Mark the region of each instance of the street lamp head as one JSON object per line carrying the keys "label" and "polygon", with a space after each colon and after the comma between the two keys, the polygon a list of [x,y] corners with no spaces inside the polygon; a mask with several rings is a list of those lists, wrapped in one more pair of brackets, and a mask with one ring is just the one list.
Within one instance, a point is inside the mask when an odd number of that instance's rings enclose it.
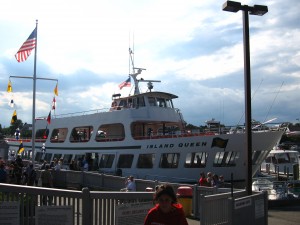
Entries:
{"label": "street lamp head", "polygon": [[241,3],[239,2],[230,1],[226,1],[223,5],[223,11],[234,12],[238,12],[241,8]]}
{"label": "street lamp head", "polygon": [[255,15],[262,16],[268,12],[268,7],[263,5],[254,5],[253,8],[250,9],[249,12],[250,15]]}

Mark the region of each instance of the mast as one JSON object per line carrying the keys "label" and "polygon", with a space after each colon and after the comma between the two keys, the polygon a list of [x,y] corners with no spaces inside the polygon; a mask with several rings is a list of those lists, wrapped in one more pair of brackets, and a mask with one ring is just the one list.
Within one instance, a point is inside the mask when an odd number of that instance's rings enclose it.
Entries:
{"label": "mast", "polygon": [[132,69],[132,73],[128,74],[133,78],[134,84],[134,95],[140,94],[139,86],[139,82],[148,82],[148,89],[149,89],[151,93],[153,86],[152,82],[162,82],[158,80],[144,80],[143,78],[139,79],[137,79],[137,76],[142,73],[143,70],[147,70],[144,68],[139,68],[134,66],[134,61],[133,52],[130,47],[129,49],[129,53]]}

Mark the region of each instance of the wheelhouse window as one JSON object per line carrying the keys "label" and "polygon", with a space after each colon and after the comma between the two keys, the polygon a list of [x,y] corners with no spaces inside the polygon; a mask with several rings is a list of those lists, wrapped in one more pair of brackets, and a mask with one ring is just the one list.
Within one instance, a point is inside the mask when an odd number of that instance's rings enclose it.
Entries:
{"label": "wheelhouse window", "polygon": [[156,101],[154,97],[148,97],[148,100],[149,106],[157,106],[156,103]]}
{"label": "wheelhouse window", "polygon": [[141,97],[136,98],[137,102],[137,107],[145,107],[145,103],[144,96],[139,96]]}
{"label": "wheelhouse window", "polygon": [[216,167],[228,167],[235,166],[237,161],[239,157],[239,154],[240,153],[232,151],[228,152],[221,151],[223,152],[217,152],[215,156],[214,163],[213,165]]}
{"label": "wheelhouse window", "polygon": [[106,124],[102,125],[98,128],[97,133],[95,139],[98,142],[102,142],[119,141],[123,141],[125,137],[125,132],[123,124],[117,123],[115,124]]}
{"label": "wheelhouse window", "polygon": [[131,168],[134,156],[135,155],[129,154],[121,154],[119,157],[119,158],[117,166],[119,168]]}
{"label": "wheelhouse window", "polygon": [[182,126],[178,123],[165,123],[154,121],[136,121],[131,124],[131,134],[133,138],[137,140],[141,139],[152,138],[158,138],[170,137],[167,135],[174,135],[180,130],[180,126]]}
{"label": "wheelhouse window", "polygon": [[162,168],[176,168],[178,167],[179,159],[180,154],[178,153],[165,153],[161,155],[160,163],[159,167]]}
{"label": "wheelhouse window", "polygon": [[138,168],[153,168],[153,167],[155,156],[154,154],[140,154],[138,158],[137,167]]}
{"label": "wheelhouse window", "polygon": [[173,104],[171,99],[165,99],[166,103],[166,107],[171,108],[173,108]]}
{"label": "wheelhouse window", "polygon": [[115,156],[114,154],[102,154],[101,158],[100,159],[99,168],[111,168],[114,160]]}
{"label": "wheelhouse window", "polygon": [[59,142],[57,143],[61,143],[65,141],[68,133],[68,128],[56,128],[58,129],[53,129],[52,134],[51,132],[51,137],[50,142],[54,143]]}
{"label": "wheelhouse window", "polygon": [[161,98],[157,98],[157,105],[160,107],[166,107],[166,104],[165,99]]}
{"label": "wheelhouse window", "polygon": [[38,129],[36,132],[35,139],[36,137],[36,142],[45,142],[45,141],[47,138],[49,133],[49,129]]}
{"label": "wheelhouse window", "polygon": [[93,127],[91,126],[84,126],[80,127],[76,127],[72,129],[70,137],[70,142],[87,142],[89,141],[93,131]]}
{"label": "wheelhouse window", "polygon": [[206,167],[207,159],[208,154],[205,152],[192,152],[194,153],[189,153],[187,154],[185,163],[184,167],[189,168],[202,168]]}
{"label": "wheelhouse window", "polygon": [[275,162],[277,161],[278,164],[285,163],[298,163],[298,158],[297,160],[298,155],[297,157],[298,154],[294,153],[282,153],[280,154],[274,154]]}

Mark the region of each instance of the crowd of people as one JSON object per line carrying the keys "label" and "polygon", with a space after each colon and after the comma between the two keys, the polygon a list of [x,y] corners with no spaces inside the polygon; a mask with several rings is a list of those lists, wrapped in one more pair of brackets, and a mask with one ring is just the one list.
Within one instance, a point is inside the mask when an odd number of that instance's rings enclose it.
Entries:
{"label": "crowd of people", "polygon": [[[51,171],[57,171],[62,168],[63,160],[61,159],[54,159],[52,163],[43,162],[40,168],[41,172],[38,179],[36,172],[31,163],[26,166],[25,167],[22,160],[19,155],[18,157],[8,165],[0,158],[0,183],[22,184],[30,186],[37,185],[39,180],[41,187],[53,188],[53,179]],[[177,202],[177,197],[172,186],[168,184],[163,185],[156,186],[154,194],[154,206],[148,212],[144,221],[144,225],[162,224],[169,225],[188,225],[183,208],[181,204]],[[219,176],[210,172],[206,174],[203,171],[198,182],[199,186],[216,187],[223,187],[224,183],[224,179],[222,175]],[[133,176],[128,176],[125,181],[125,188],[121,191],[136,191],[136,184]],[[70,165],[70,170],[77,170],[79,167],[81,171],[88,170],[88,166],[85,165],[84,159],[79,166],[73,160]],[[51,205],[52,200],[52,196],[43,196],[43,203]]]}
{"label": "crowd of people", "polygon": [[207,177],[203,171],[201,174],[200,172],[200,178],[198,182],[199,186],[216,187],[224,187],[224,179],[223,175],[218,176],[217,174],[213,174],[210,172],[207,173]]}
{"label": "crowd of people", "polygon": [[2,159],[0,159],[0,183],[18,184],[19,186],[20,184],[25,185],[32,186],[37,183],[37,174],[35,169],[34,169],[32,164],[30,163],[25,164],[20,156],[18,155],[15,159],[8,162]]}

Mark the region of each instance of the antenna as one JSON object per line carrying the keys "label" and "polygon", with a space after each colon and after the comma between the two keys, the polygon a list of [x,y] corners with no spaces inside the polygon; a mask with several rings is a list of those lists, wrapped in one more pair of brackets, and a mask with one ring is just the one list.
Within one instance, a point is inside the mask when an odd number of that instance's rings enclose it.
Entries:
{"label": "antenna", "polygon": [[143,70],[147,70],[145,68],[135,67],[134,62],[134,35],[133,33],[133,37],[132,50],[129,46],[129,67],[131,66],[132,70],[129,69],[129,75],[133,78],[134,84],[134,95],[140,94],[139,86],[139,82],[148,82],[147,86],[149,91],[151,92],[152,88],[153,90],[153,86],[152,82],[162,82],[158,80],[144,80],[143,78],[139,79],[137,79],[137,76],[142,73]]}

